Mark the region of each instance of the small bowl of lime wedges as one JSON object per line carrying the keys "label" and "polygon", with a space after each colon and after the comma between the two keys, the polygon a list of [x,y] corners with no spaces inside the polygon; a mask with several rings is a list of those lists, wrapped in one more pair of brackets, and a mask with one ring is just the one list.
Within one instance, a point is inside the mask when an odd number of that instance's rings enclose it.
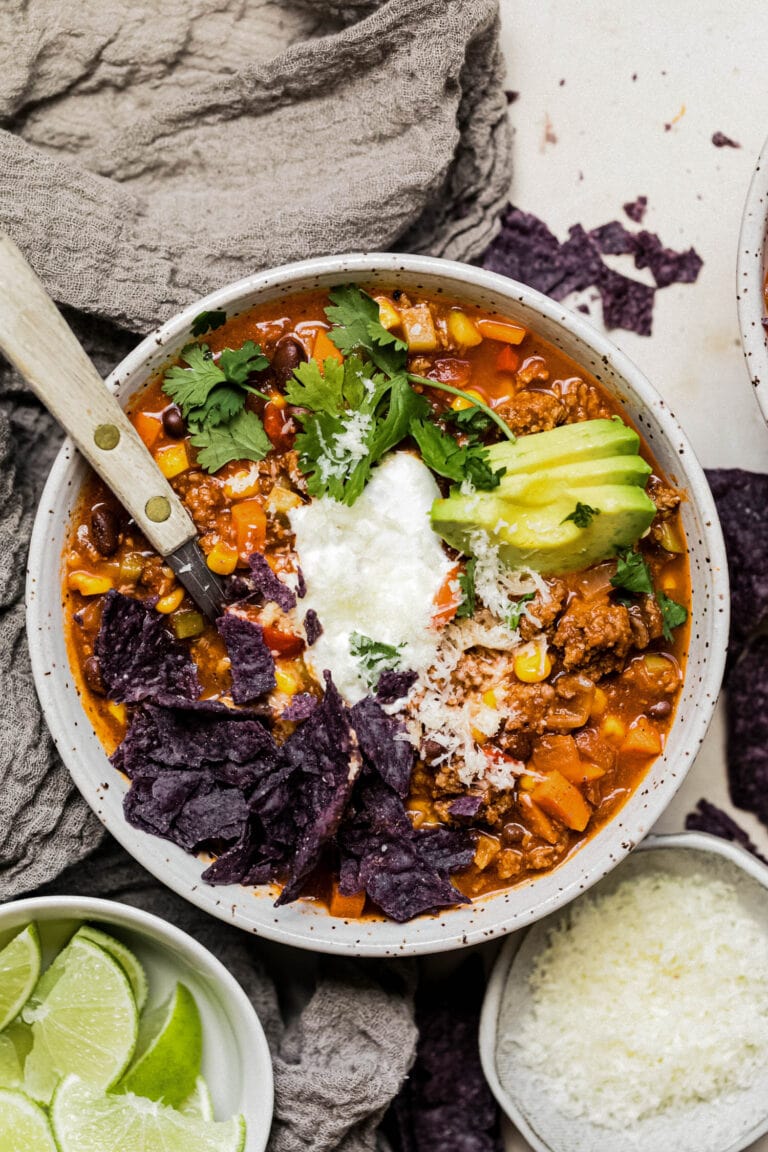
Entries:
{"label": "small bowl of lime wedges", "polygon": [[24,1148],[32,1152],[120,1152],[133,1147],[162,1148],[166,1152],[264,1152],[272,1120],[273,1086],[270,1053],[259,1019],[241,987],[217,959],[190,936],[152,914],[112,901],[71,897],[43,897],[16,901],[0,909],[0,1152]]}

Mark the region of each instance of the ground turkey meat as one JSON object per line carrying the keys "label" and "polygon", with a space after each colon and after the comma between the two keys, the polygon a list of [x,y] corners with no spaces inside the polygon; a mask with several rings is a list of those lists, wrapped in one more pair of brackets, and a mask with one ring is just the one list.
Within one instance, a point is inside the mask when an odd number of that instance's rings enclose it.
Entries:
{"label": "ground turkey meat", "polygon": [[505,682],[502,703],[504,718],[504,729],[506,733],[521,731],[530,732],[543,732],[546,728],[548,712],[555,699],[556,694],[554,688],[547,682],[528,684],[513,678]]}
{"label": "ground turkey meat", "polygon": [[200,471],[192,470],[175,477],[172,482],[172,486],[187,508],[199,532],[203,533],[213,531],[217,525],[217,515],[226,505],[226,498],[218,480]]}
{"label": "ground turkey meat", "polygon": [[554,646],[562,650],[563,665],[568,670],[582,669],[595,679],[622,668],[633,642],[633,632],[628,609],[622,605],[612,602],[607,596],[585,599],[578,597],[569,605],[559,622],[553,638]]}
{"label": "ground turkey meat", "polygon": [[612,413],[595,387],[578,378],[572,378],[564,381],[556,381],[553,386],[553,390],[559,398],[567,411],[567,423],[572,423],[601,418],[610,418]]}
{"label": "ground turkey meat", "polygon": [[663,617],[656,598],[651,595],[643,595],[639,600],[628,608],[633,648],[644,649],[653,641],[661,637],[663,633]]}
{"label": "ground turkey meat", "polygon": [[546,599],[539,590],[526,607],[526,612],[521,617],[519,627],[521,638],[525,641],[529,641],[542,632],[548,633],[563,608],[568,595],[567,585],[563,581],[556,578],[547,580],[548,594]]}
{"label": "ground turkey meat", "polygon": [[498,406],[496,410],[504,419],[515,435],[526,435],[550,430],[564,422],[567,415],[565,405],[552,393],[532,390],[523,390],[509,401]]}

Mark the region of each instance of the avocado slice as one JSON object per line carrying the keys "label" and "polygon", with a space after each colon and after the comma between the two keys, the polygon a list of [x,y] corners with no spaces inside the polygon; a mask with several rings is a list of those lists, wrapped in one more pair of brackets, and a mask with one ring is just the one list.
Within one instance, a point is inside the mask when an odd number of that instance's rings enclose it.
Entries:
{"label": "avocado slice", "polygon": [[593,487],[605,485],[634,485],[644,488],[652,471],[651,466],[638,455],[617,455],[584,460],[574,463],[561,465],[533,472],[516,473],[502,476],[498,491],[499,495],[524,505],[541,505],[558,499],[564,490],[580,487]]}
{"label": "avocado slice", "polygon": [[[563,489],[555,501],[542,506],[525,507],[496,494],[453,495],[434,502],[431,513],[432,528],[450,545],[465,553],[472,554],[471,536],[480,529],[498,549],[502,562],[510,568],[529,567],[547,576],[581,570],[632,545],[650,526],[656,511],[654,504],[639,485],[604,485]],[[577,502],[599,511],[584,528],[567,518],[575,511]]]}
{"label": "avocado slice", "polygon": [[640,442],[638,434],[619,419],[591,420],[562,426],[543,432],[520,437],[514,442],[505,441],[492,445],[487,451],[493,469],[504,467],[507,475],[537,471],[604,457],[637,454]]}

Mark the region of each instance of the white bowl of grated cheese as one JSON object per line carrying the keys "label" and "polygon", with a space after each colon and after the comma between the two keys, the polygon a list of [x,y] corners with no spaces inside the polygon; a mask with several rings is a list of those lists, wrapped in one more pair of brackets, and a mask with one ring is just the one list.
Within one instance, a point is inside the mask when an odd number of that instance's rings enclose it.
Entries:
{"label": "white bowl of grated cheese", "polygon": [[691,833],[652,838],[586,896],[507,941],[497,959],[483,1006],[480,1043],[484,1072],[501,1107],[537,1152],[645,1152],[662,1148],[682,1152],[741,1152],[768,1130],[768,868],[740,847],[705,834]]}

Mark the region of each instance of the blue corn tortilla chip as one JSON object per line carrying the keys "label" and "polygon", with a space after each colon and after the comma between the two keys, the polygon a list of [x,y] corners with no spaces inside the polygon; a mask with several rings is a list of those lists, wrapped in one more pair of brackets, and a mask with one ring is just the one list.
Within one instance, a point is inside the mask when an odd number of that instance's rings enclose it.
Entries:
{"label": "blue corn tortilla chip", "polygon": [[560,245],[556,237],[541,220],[532,214],[524,212],[510,204],[502,214],[500,231],[482,258],[483,267],[515,279],[547,294],[560,282],[561,276],[558,264]]}
{"label": "blue corn tortilla chip", "polygon": [[695,810],[686,816],[685,825],[686,829],[710,834],[738,844],[744,848],[764,863],[768,865],[768,859],[758,849],[747,833],[732,817],[712,803],[703,798],[699,800]]}
{"label": "blue corn tortilla chip", "polygon": [[758,635],[747,643],[730,671],[726,685],[727,737],[727,758],[731,798],[734,804],[751,812],[768,827],[768,635]]}
{"label": "blue corn tortilla chip", "polygon": [[408,793],[415,756],[415,749],[408,739],[405,728],[401,721],[387,715],[379,702],[371,697],[365,697],[353,706],[350,713],[351,722],[356,732],[363,755],[368,763],[374,768],[389,787],[401,797],[405,797]]}
{"label": "blue corn tortilla chip", "polygon": [[383,1121],[383,1129],[393,1148],[403,1152],[503,1152],[499,1110],[482,1071],[478,1040],[480,1014],[485,986],[482,960],[476,955],[466,959],[448,976],[434,976],[419,983],[415,1003],[415,1020],[419,1035],[414,1065]]}
{"label": "blue corn tortilla chip", "polygon": [[319,703],[318,698],[310,693],[298,693],[292,698],[291,702],[282,714],[282,719],[294,722],[306,720],[312,713]]}
{"label": "blue corn tortilla chip", "polygon": [[706,473],[717,506],[728,557],[731,598],[731,624],[730,647],[733,660],[749,635],[757,629],[768,614],[768,475],[736,469],[717,469]]}
{"label": "blue corn tortilla chip", "polygon": [[249,558],[249,566],[254,590],[260,594],[265,601],[275,603],[285,612],[291,611],[296,605],[296,595],[272,570],[265,556],[261,553],[255,552]]}
{"label": "blue corn tortilla chip", "polygon": [[604,322],[608,328],[621,328],[645,336],[651,335],[655,289],[625,276],[611,269],[604,268],[598,286],[602,303]]}
{"label": "blue corn tortilla chip", "polygon": [[737,149],[741,147],[739,143],[729,137],[720,131],[715,131],[711,137],[711,141],[714,146],[719,148],[726,147]]}
{"label": "blue corn tortilla chip", "polygon": [[569,228],[569,238],[560,246],[557,258],[559,273],[558,281],[550,289],[548,294],[555,300],[562,300],[572,292],[585,289],[595,284],[599,280],[603,267],[600,250],[590,235],[579,224]]}
{"label": "blue corn tortilla chip", "polygon": [[313,645],[322,634],[323,630],[322,625],[315,610],[310,608],[306,613],[304,619],[304,626],[306,639],[309,646]]}
{"label": "blue corn tortilla chip", "polygon": [[208,846],[219,846],[239,839],[249,816],[248,807],[241,791],[231,787],[222,788],[209,772],[173,770],[161,772],[157,775],[140,775],[134,779],[124,801],[124,811],[127,821],[134,826],[172,841],[190,853]]}
{"label": "blue corn tortilla chip", "polygon": [[418,674],[411,670],[398,671],[392,670],[385,670],[380,675],[376,689],[376,698],[383,704],[393,704],[398,700],[406,697],[418,679]]}
{"label": "blue corn tortilla chip", "polygon": [[231,664],[232,687],[231,694],[233,701],[238,704],[247,703],[272,690],[276,685],[274,659],[264,640],[262,628],[254,622],[227,612],[216,621],[217,628],[224,641]]}
{"label": "blue corn tortilla chip", "polygon": [[277,901],[278,905],[289,903],[300,895],[303,882],[316,866],[325,846],[334,839],[362,765],[357,736],[351,725],[349,714],[328,672],[324,674],[326,686],[324,697],[309,717],[286,741],[282,749],[284,759],[294,770],[294,818],[298,833],[295,855],[290,863],[288,880]]}
{"label": "blue corn tortilla chip", "polygon": [[455,818],[474,818],[478,813],[483,804],[483,797],[479,795],[466,794],[453,801],[450,805],[448,811],[451,816]]}
{"label": "blue corn tortilla chip", "polygon": [[635,223],[640,224],[644,218],[647,208],[648,201],[646,196],[637,196],[635,201],[630,202],[623,204],[623,209],[627,216]]}
{"label": "blue corn tortilla chip", "polygon": [[166,627],[165,619],[150,603],[132,598],[111,589],[104,598],[100,629],[94,644],[94,652],[99,661],[100,674],[109,698],[117,702],[134,703],[166,693],[183,698],[196,699],[202,691],[196,667],[184,645],[175,639]]}
{"label": "blue corn tortilla chip", "polygon": [[635,236],[618,221],[613,221],[590,231],[589,235],[602,254],[632,254],[635,249]]}
{"label": "blue corn tortilla chip", "polygon": [[649,267],[658,287],[663,288],[675,283],[695,283],[704,261],[693,248],[680,252],[665,248],[657,234],[642,230],[635,238],[635,266],[639,269]]}

